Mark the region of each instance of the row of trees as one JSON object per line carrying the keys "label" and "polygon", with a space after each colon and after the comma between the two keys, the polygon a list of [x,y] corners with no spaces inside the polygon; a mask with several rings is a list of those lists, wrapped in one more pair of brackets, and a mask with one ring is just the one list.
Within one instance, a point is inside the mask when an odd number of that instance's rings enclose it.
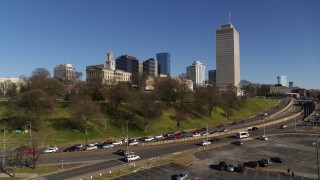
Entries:
{"label": "row of trees", "polygon": [[[240,108],[244,100],[237,98],[237,88],[230,86],[224,91],[219,91],[216,86],[198,87],[194,92],[190,92],[186,78],[180,75],[180,79],[166,78],[157,79],[154,83],[154,91],[144,92],[139,89],[133,88],[132,84],[127,82],[111,83],[101,83],[101,79],[95,79],[88,82],[80,81],[79,80],[66,86],[63,81],[50,77],[49,71],[43,68],[37,68],[32,73],[30,77],[24,77],[22,82],[19,85],[20,91],[16,91],[17,86],[13,83],[6,83],[6,94],[11,103],[8,108],[8,114],[9,118],[8,123],[11,127],[23,129],[28,120],[32,122],[34,130],[40,130],[42,118],[53,111],[58,101],[65,103],[70,107],[70,127],[77,129],[84,133],[88,133],[88,125],[95,120],[97,116],[103,116],[107,117],[119,125],[128,120],[131,123],[136,123],[138,119],[143,122],[143,128],[146,132],[148,126],[152,120],[162,116],[162,108],[174,107],[176,111],[175,119],[178,125],[190,115],[198,117],[207,116],[211,116],[214,109],[218,106],[224,109],[225,114],[231,115],[233,110]],[[252,97],[264,91],[263,87],[244,80],[239,84],[244,93],[245,97]]]}

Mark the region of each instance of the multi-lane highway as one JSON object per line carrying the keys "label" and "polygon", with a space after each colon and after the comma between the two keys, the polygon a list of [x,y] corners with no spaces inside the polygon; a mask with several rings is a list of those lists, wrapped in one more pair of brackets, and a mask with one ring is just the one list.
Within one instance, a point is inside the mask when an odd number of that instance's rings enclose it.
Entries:
{"label": "multi-lane highway", "polygon": [[[87,152],[68,153],[70,154],[63,153],[51,155],[48,155],[39,163],[44,164],[57,164],[57,160],[62,160],[66,163],[75,162],[92,162],[92,164],[78,168],[57,173],[45,176],[43,178],[50,179],[66,179],[96,171],[124,164],[123,157],[112,153],[116,151],[116,149],[110,149],[108,150],[103,150],[92,152]],[[141,158],[146,159],[186,150],[194,148],[199,146],[200,139],[195,141],[190,141],[164,145],[160,146],[140,147],[136,147],[132,148]],[[279,128],[281,124],[266,127],[266,134],[280,133],[300,127],[294,126],[296,125],[295,121],[301,121],[303,117],[302,115],[298,117],[287,121],[286,124],[290,124],[288,128],[284,130]],[[270,121],[284,117],[286,117],[301,111],[301,106],[293,106],[285,112],[273,118],[265,121]],[[240,124],[236,125],[228,125],[227,127],[231,129],[235,129],[243,127],[252,126],[256,124],[260,124],[263,122],[260,120],[256,120],[250,121]],[[235,139],[228,134],[227,136],[218,137],[222,140],[217,143],[221,143],[230,141],[231,143]],[[259,130],[250,132],[250,136],[253,137],[262,135],[263,129],[260,128]],[[214,128],[210,128],[210,131],[218,130],[220,129]]]}

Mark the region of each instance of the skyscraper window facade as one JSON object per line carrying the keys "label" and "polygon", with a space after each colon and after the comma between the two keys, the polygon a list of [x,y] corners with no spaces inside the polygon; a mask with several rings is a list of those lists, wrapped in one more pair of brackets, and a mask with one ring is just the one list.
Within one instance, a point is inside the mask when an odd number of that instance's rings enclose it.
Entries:
{"label": "skyscraper window facade", "polygon": [[139,60],[132,56],[126,55],[122,55],[116,59],[116,68],[117,70],[121,70],[127,72],[131,72],[129,73],[135,74],[139,72]]}
{"label": "skyscraper window facade", "polygon": [[159,72],[157,73],[162,74],[169,76],[170,76],[170,53],[158,53],[157,55],[156,53],[156,58],[158,62],[158,66]]}
{"label": "skyscraper window facade", "polygon": [[224,88],[230,85],[238,87],[240,80],[240,51],[239,38],[239,34],[233,26],[232,24],[227,24],[223,25],[222,24],[220,29],[216,30],[216,82],[217,86]]}
{"label": "skyscraper window facade", "polygon": [[158,62],[157,60],[153,58],[150,58],[144,62],[143,63],[143,71],[145,75],[149,76],[158,77]]}
{"label": "skyscraper window facade", "polygon": [[186,68],[187,74],[187,78],[191,79],[193,83],[194,87],[198,87],[206,85],[205,84],[205,66],[199,61],[194,61],[194,63]]}
{"label": "skyscraper window facade", "polygon": [[208,73],[208,78],[209,84],[211,84],[215,85],[216,83],[216,70],[209,70]]}

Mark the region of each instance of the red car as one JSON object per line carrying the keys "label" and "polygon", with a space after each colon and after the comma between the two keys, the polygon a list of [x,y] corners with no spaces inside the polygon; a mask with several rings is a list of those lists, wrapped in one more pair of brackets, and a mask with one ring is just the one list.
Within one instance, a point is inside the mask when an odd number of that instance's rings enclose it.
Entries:
{"label": "red car", "polygon": [[176,139],[179,139],[183,136],[179,133],[178,133],[174,135],[175,140]]}
{"label": "red car", "polygon": [[221,124],[216,127],[220,128],[225,127],[223,126],[225,125]]}
{"label": "red car", "polygon": [[201,129],[197,129],[193,132],[196,133],[200,133],[202,130]]}

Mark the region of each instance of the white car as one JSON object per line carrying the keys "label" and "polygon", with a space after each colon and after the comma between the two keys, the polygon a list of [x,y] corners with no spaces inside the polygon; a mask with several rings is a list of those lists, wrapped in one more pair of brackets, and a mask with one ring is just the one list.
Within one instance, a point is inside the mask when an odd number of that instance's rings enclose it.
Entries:
{"label": "white car", "polygon": [[113,148],[115,146],[112,144],[105,144],[101,146],[102,149],[106,149]]}
{"label": "white car", "polygon": [[154,140],[154,138],[152,137],[148,137],[143,140],[146,142],[150,142]]}
{"label": "white car", "polygon": [[287,125],[282,125],[281,124],[280,129],[284,129],[288,127]]}
{"label": "white car", "polygon": [[48,148],[45,148],[43,152],[46,153],[55,153],[57,150],[55,148],[51,147],[46,147]]}
{"label": "white car", "polygon": [[198,137],[202,135],[198,133],[197,133],[196,133],[191,136],[193,137]]}
{"label": "white car", "polygon": [[140,159],[140,156],[132,154],[127,156],[126,155],[126,159],[128,162],[138,160]]}
{"label": "white car", "polygon": [[85,149],[86,151],[93,150],[97,150],[98,148],[96,145],[92,144],[88,144],[86,148]]}
{"label": "white car", "polygon": [[268,140],[268,137],[265,135],[261,135],[263,136],[259,136],[258,139],[263,140]]}
{"label": "white car", "polygon": [[138,144],[138,142],[136,141],[132,141],[131,143],[130,141],[128,145],[131,146],[137,146]]}
{"label": "white car", "polygon": [[159,139],[163,138],[163,135],[159,134],[161,135],[157,135],[153,138]]}
{"label": "white car", "polygon": [[206,132],[202,134],[203,136],[210,135],[208,134],[210,133]]}
{"label": "white car", "polygon": [[180,173],[176,178],[176,180],[184,180],[188,177],[188,173],[186,172],[182,172],[184,173]]}
{"label": "white car", "polygon": [[115,146],[122,145],[124,143],[121,141],[118,141],[111,143]]}
{"label": "white car", "polygon": [[52,148],[56,150],[57,151],[58,151],[58,147],[54,145],[55,146],[49,146],[47,147]]}
{"label": "white car", "polygon": [[225,128],[220,131],[222,132],[226,132],[230,130],[231,129]]}
{"label": "white car", "polygon": [[211,144],[211,142],[209,141],[201,141],[201,145],[203,146],[207,146]]}

